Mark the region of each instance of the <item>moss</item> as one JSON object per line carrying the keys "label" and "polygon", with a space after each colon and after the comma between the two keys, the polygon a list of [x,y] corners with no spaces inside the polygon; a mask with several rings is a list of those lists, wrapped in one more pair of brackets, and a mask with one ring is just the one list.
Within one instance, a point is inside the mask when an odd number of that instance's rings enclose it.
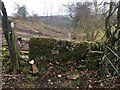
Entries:
{"label": "moss", "polygon": [[20,69],[25,75],[28,75],[30,72],[30,65],[23,65],[25,66],[21,66]]}
{"label": "moss", "polygon": [[34,76],[30,74],[26,74],[28,75],[26,76],[29,80],[34,81],[39,77],[35,76]]}
{"label": "moss", "polygon": [[30,59],[34,59],[36,63],[41,68],[39,69],[44,68],[46,69],[48,63],[51,62],[55,62],[57,61],[62,62],[66,62],[70,60],[74,60],[78,62],[82,60],[88,59],[90,60],[96,59],[95,57],[92,59],[90,58],[93,57],[95,55],[99,56],[99,53],[98,55],[93,53],[94,52],[90,52],[90,50],[94,50],[95,51],[100,50],[99,46],[100,45],[94,42],[76,42],[64,40],[61,40],[49,38],[34,37],[30,39],[29,46],[29,57]]}
{"label": "moss", "polygon": [[30,53],[27,51],[20,51],[18,52],[22,55],[28,55]]}
{"label": "moss", "polygon": [[4,58],[10,58],[9,52],[7,52],[2,55]]}

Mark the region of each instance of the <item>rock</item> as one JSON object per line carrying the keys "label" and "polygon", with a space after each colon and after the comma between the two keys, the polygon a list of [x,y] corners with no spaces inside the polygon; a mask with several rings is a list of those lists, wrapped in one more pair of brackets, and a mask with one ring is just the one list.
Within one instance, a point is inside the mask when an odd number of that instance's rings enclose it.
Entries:
{"label": "rock", "polygon": [[58,77],[61,78],[61,75],[59,73]]}
{"label": "rock", "polygon": [[33,63],[36,61],[32,60],[28,62],[31,64],[32,64],[31,69],[32,69],[32,73],[35,74],[39,72],[38,67]]}
{"label": "rock", "polygon": [[36,65],[34,64],[32,64],[32,73],[36,74],[36,73],[40,72],[39,71]]}
{"label": "rock", "polygon": [[69,72],[67,75],[67,78],[71,80],[75,80],[79,78],[79,74],[78,71],[71,71],[73,72]]}
{"label": "rock", "polygon": [[34,64],[34,60],[32,60],[28,62],[31,64]]}

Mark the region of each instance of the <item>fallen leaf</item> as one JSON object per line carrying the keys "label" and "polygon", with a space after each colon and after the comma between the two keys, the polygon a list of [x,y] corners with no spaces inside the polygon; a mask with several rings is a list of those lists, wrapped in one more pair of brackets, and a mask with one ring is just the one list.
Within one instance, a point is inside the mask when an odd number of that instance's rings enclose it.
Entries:
{"label": "fallen leaf", "polygon": [[79,74],[78,71],[71,71],[73,72],[69,72],[67,75],[67,78],[70,79],[75,80],[79,78]]}

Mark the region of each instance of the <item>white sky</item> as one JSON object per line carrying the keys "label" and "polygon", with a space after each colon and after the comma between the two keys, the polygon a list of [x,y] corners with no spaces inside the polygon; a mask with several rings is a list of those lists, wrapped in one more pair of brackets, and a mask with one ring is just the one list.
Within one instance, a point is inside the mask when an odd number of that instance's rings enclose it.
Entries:
{"label": "white sky", "polygon": [[[17,3],[21,5],[26,5],[27,9],[31,16],[32,12],[36,13],[41,16],[43,16],[47,15],[48,12],[48,15],[51,15],[52,12],[52,15],[62,15],[66,14],[65,11],[65,6],[64,8],[63,4],[67,5],[65,4],[74,2],[83,1],[81,2],[86,1],[88,2],[89,1],[94,1],[92,0],[4,0],[2,1],[6,4],[5,5],[8,15],[13,15],[11,14],[16,12],[15,7],[16,7],[15,3]],[[102,0],[96,0],[99,2],[104,1]],[[107,1],[109,0],[104,0]]]}

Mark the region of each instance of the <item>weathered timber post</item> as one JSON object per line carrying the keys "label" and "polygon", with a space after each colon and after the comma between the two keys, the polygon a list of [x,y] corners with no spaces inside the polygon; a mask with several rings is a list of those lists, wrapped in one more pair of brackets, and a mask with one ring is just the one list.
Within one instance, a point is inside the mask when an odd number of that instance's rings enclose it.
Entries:
{"label": "weathered timber post", "polygon": [[118,4],[118,5],[117,18],[117,29],[120,29],[120,0]]}
{"label": "weathered timber post", "polygon": [[12,66],[12,70],[15,74],[17,71],[18,69],[19,71],[19,64],[18,55],[18,51],[16,49],[15,37],[14,32],[11,27],[11,23],[8,19],[6,9],[3,2],[2,3],[2,15],[3,13],[2,20],[2,27],[5,38],[7,42],[10,55],[11,61],[11,66],[12,64],[11,68]]}
{"label": "weathered timber post", "polygon": [[[2,85],[3,87],[2,82],[2,50],[0,50],[0,90],[2,90]],[[1,25],[2,21],[1,12],[0,15],[0,48],[2,48],[2,26]],[[2,9],[2,5],[1,0],[0,1],[0,11]]]}

